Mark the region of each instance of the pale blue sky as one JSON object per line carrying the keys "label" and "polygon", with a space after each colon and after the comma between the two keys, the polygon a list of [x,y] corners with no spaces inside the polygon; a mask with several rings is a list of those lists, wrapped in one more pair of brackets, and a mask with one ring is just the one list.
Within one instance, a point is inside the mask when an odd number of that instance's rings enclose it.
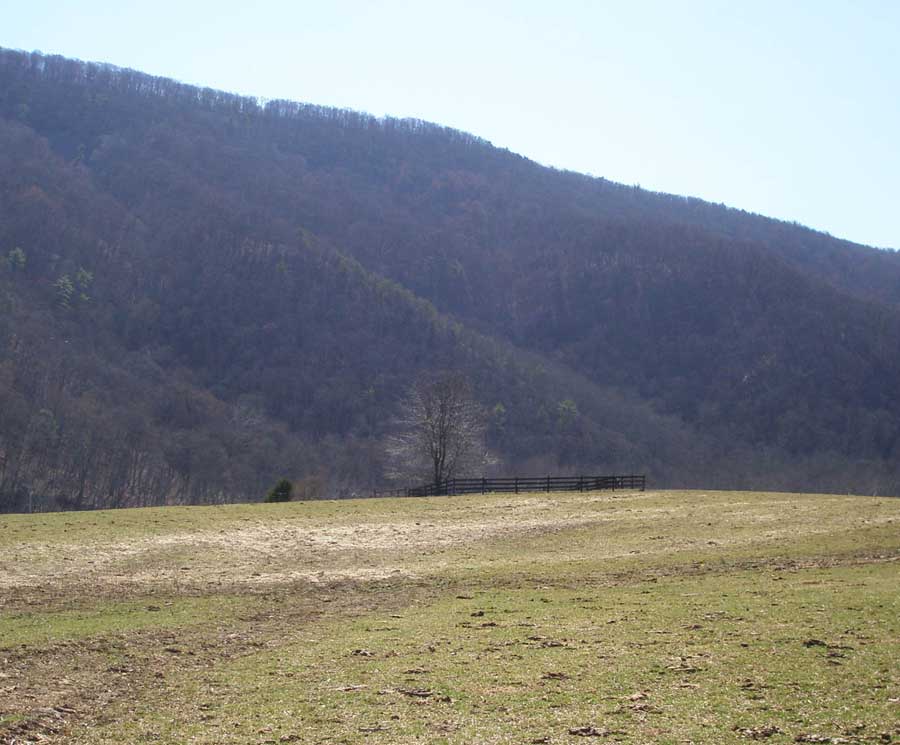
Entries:
{"label": "pale blue sky", "polygon": [[650,189],[696,196],[800,223],[849,239],[878,246],[900,246],[900,0],[742,2],[738,0],[497,2],[372,0],[368,2],[158,0],[153,3],[91,0],[0,0],[0,46],[106,62],[233,92],[346,107],[382,115],[416,117],[463,129],[538,161]]}

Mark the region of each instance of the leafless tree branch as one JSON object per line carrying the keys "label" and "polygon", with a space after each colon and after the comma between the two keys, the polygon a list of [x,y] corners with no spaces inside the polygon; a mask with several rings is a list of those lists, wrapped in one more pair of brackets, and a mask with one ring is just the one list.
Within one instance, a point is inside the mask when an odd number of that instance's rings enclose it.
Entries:
{"label": "leafless tree branch", "polygon": [[452,372],[426,374],[417,380],[401,403],[400,412],[395,421],[395,431],[386,440],[387,477],[395,481],[443,481],[455,476],[474,475],[491,461],[485,445],[486,413],[473,396],[471,385],[463,374]]}

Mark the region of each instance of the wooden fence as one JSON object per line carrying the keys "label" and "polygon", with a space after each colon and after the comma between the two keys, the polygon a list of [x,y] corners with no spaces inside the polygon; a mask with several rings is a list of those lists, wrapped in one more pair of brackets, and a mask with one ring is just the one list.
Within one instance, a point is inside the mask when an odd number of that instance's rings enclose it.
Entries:
{"label": "wooden fence", "polygon": [[621,490],[637,490],[644,491],[646,487],[646,476],[633,475],[591,476],[485,478],[456,478],[409,488],[373,492],[374,497],[412,497],[447,496],[477,493],[506,492],[510,493],[529,492]]}

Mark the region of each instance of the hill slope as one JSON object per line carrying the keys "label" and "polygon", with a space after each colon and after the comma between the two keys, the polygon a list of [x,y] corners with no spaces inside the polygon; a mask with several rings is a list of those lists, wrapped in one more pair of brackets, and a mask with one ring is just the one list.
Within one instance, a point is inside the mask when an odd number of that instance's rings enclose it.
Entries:
{"label": "hill slope", "polygon": [[896,253],[855,246],[803,228],[694,200],[657,194],[545,168],[463,133],[416,121],[378,120],[356,113],[282,102],[265,103],[105,66],[2,50],[0,57],[1,164],[0,287],[8,311],[0,321],[0,390],[8,412],[0,426],[0,495],[9,508],[32,500],[86,504],[253,498],[281,472],[338,488],[367,487],[380,481],[379,443],[404,388],[423,368],[460,367],[472,376],[483,402],[495,413],[490,442],[511,468],[644,470],[669,484],[744,485],[752,472],[770,486],[897,491],[900,448],[900,259]]}

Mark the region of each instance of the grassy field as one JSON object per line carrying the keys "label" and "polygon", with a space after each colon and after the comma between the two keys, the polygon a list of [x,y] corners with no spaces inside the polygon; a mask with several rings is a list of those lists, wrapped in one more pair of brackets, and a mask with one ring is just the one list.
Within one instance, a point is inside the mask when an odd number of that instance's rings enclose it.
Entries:
{"label": "grassy field", "polygon": [[59,742],[89,745],[133,743],[748,743],[900,743],[900,499],[735,492],[648,492],[644,493],[536,494],[154,509],[0,517],[0,743]]}

